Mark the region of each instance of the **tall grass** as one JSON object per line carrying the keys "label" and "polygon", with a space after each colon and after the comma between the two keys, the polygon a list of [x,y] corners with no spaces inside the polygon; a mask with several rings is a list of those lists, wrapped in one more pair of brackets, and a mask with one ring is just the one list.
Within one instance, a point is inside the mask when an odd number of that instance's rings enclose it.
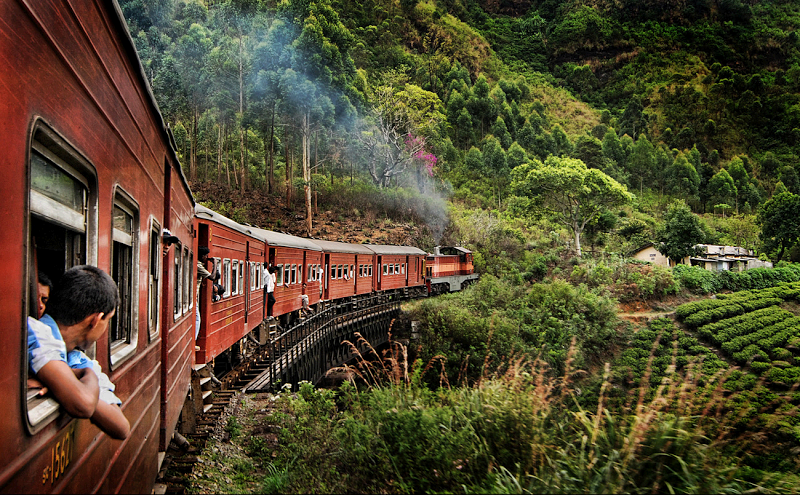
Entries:
{"label": "tall grass", "polygon": [[651,394],[646,388],[633,395],[622,412],[607,409],[605,395],[613,384],[610,366],[606,366],[597,408],[588,409],[578,406],[576,378],[581,372],[573,367],[575,347],[568,353],[563,373],[555,377],[544,360],[515,356],[471,386],[450,387],[447,383],[435,390],[423,386],[422,375],[433,372],[443,376],[438,359],[424,366],[419,361],[408,367],[406,347],[396,342],[381,356],[363,341],[353,348],[372,354],[373,360],[362,359],[353,371],[354,380],[367,383],[363,390],[346,382],[337,393],[304,385],[297,396],[285,395],[281,456],[280,467],[288,469],[289,491],[331,491],[399,493],[420,492],[587,493],[715,493],[754,490],[797,491],[792,477],[783,475],[768,477],[742,469],[745,453],[738,444],[740,431],[732,426],[737,419],[727,416],[723,375],[702,377],[698,367],[689,366],[681,373],[675,373],[674,365]]}

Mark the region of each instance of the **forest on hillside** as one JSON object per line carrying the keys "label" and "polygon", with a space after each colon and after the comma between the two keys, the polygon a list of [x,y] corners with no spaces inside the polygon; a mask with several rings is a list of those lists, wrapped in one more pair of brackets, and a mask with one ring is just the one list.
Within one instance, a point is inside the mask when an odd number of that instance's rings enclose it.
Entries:
{"label": "forest on hillside", "polygon": [[[787,193],[790,206],[799,194],[800,90],[800,7],[789,1],[704,0],[667,2],[644,0],[558,1],[403,1],[122,0],[120,4],[161,109],[174,134],[190,182],[213,182],[233,191],[261,190],[305,215],[305,235],[311,235],[318,193],[330,192],[345,179],[371,189],[407,188],[425,197],[442,197],[520,217],[541,214],[540,190],[512,170],[526,164],[533,168],[548,162],[557,170],[572,159],[601,174],[607,192],[621,185],[635,196],[578,213],[582,217],[564,225],[577,249],[584,231],[619,237],[608,249],[623,254],[657,237],[656,227],[671,200],[682,199],[698,214],[743,215],[746,230],[758,231],[756,212],[776,194]],[[774,236],[743,235],[706,228],[707,242],[744,244],[774,257],[798,259],[795,242]],[[620,205],[634,205],[631,214],[621,216]],[[779,231],[797,228],[780,221]]]}
{"label": "forest on hillside", "polygon": [[[800,3],[783,0],[119,0],[147,78],[176,143],[185,174],[198,201],[236,221],[328,240],[412,244],[430,251],[439,243],[472,249],[480,281],[461,292],[404,304],[404,317],[420,322],[417,340],[393,341],[386,353],[373,352],[346,371],[360,380],[331,391],[307,384],[269,398],[249,398],[225,428],[228,439],[209,449],[191,491],[273,493],[343,492],[624,493],[798,492],[797,442],[800,437],[800,267],[800,164]],[[651,243],[674,262],[692,253],[697,242],[745,247],[776,267],[717,273],[686,264],[668,268],[630,259],[633,251]]]}

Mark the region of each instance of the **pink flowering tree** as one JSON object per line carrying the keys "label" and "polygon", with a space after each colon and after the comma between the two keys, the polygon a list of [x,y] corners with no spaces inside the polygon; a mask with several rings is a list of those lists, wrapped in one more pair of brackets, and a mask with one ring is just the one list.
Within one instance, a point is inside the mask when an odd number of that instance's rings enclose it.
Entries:
{"label": "pink flowering tree", "polygon": [[400,91],[388,86],[383,86],[376,89],[373,96],[373,111],[370,119],[365,122],[358,135],[363,160],[370,175],[377,186],[382,187],[389,186],[391,179],[412,170],[417,171],[417,180],[421,185],[424,172],[431,177],[438,158],[427,149],[427,138],[437,133],[436,129],[445,118],[442,104],[437,95],[413,85],[408,84]]}

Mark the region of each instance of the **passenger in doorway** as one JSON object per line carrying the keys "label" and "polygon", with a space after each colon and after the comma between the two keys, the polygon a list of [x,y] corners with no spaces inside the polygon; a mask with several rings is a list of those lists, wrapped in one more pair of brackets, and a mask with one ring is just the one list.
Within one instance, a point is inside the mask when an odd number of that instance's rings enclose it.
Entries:
{"label": "passenger in doorway", "polygon": [[105,333],[120,302],[116,284],[108,274],[94,266],[82,265],[67,270],[54,287],[47,303],[47,313],[39,320],[28,317],[28,355],[30,370],[43,388],[39,395],[51,393],[68,414],[77,418],[87,418],[113,439],[126,439],[130,433],[130,424],[120,408],[121,401],[114,393],[115,388],[96,360],[89,359],[84,352]]}
{"label": "passenger in doorway", "polygon": [[216,281],[220,279],[220,274],[217,269],[216,263],[214,262],[213,273],[208,271],[205,266],[208,261],[208,258],[210,251],[208,247],[202,246],[198,248],[197,277],[196,302],[196,322],[195,341],[199,335],[199,331],[201,322],[200,316],[199,299],[200,288],[203,280],[207,278],[212,281]]}
{"label": "passenger in doorway", "polygon": [[45,314],[47,305],[53,285],[51,281],[47,275],[40,271],[38,274],[38,313],[37,318],[40,319]]}
{"label": "passenger in doorway", "polygon": [[273,313],[273,307],[276,301],[274,294],[274,290],[276,285],[277,275],[276,276],[277,268],[274,266],[269,266],[267,270],[268,274],[266,278],[267,304],[267,315],[269,320],[274,320]]}

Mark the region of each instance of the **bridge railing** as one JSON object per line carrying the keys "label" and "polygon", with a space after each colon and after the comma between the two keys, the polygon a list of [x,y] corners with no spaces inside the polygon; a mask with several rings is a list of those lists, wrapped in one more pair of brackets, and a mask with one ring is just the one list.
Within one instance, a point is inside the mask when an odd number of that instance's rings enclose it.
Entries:
{"label": "bridge railing", "polygon": [[270,390],[287,383],[294,385],[303,380],[318,382],[328,369],[340,365],[354,357],[350,347],[342,342],[349,341],[357,346],[355,333],[359,332],[374,348],[386,342],[391,321],[400,313],[400,299],[397,295],[379,294],[364,298],[335,304],[303,319],[274,337],[266,345],[269,351],[269,367],[245,387],[247,391]]}

